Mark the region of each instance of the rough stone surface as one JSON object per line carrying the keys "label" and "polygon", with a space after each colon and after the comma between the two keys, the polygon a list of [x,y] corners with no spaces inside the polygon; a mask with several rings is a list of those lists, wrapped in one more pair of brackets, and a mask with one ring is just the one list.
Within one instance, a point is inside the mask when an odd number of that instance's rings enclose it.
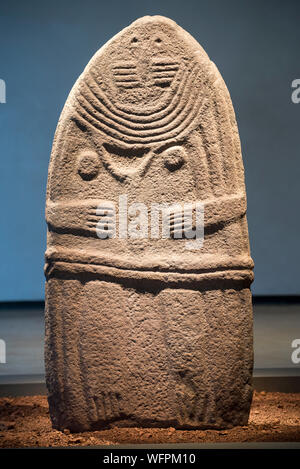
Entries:
{"label": "rough stone surface", "polygon": [[236,426],[230,429],[223,430],[211,429],[197,429],[191,430],[177,429],[173,427],[159,428],[141,428],[137,427],[125,428],[116,427],[73,434],[68,430],[60,431],[51,428],[47,403],[45,396],[25,396],[0,398],[0,448],[35,447],[78,447],[85,446],[94,447],[130,444],[134,445],[179,444],[225,443],[236,442],[300,442],[300,394],[255,392],[251,409],[248,426]]}
{"label": "rough stone surface", "polygon": [[[171,20],[156,16],[141,18],[122,31],[96,53],[72,89],[60,118],[55,136],[49,170],[46,213],[48,226],[48,242],[46,256],[46,376],[51,419],[55,428],[82,431],[114,426],[153,426],[183,428],[221,428],[247,424],[252,395],[252,311],[250,285],[253,279],[253,263],[249,253],[244,174],[235,116],[227,89],[217,69],[197,42]],[[186,250],[186,239],[113,238],[99,240],[95,230],[100,217],[97,207],[110,201],[118,204],[120,194],[128,196],[128,204],[142,202],[149,207],[153,203],[203,202],[205,217],[205,240],[201,250]]]}

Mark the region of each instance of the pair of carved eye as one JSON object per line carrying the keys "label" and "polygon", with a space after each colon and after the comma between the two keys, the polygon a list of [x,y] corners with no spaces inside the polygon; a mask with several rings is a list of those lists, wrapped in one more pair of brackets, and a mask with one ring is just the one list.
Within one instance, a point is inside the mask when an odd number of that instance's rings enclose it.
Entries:
{"label": "pair of carved eye", "polygon": [[[138,38],[137,37],[133,37],[131,40],[131,43],[135,44],[139,42]],[[163,40],[159,37],[158,36],[155,40],[156,45],[157,44],[160,44],[162,41]]]}
{"label": "pair of carved eye", "polygon": [[[77,169],[79,174],[83,180],[89,181],[97,177],[99,172],[100,164],[100,160],[98,155],[95,151],[91,150],[86,150],[79,154],[78,160],[78,164]],[[161,155],[165,167],[171,172],[175,171],[181,168],[185,161],[185,152],[183,148],[179,146],[173,146],[162,152]]]}

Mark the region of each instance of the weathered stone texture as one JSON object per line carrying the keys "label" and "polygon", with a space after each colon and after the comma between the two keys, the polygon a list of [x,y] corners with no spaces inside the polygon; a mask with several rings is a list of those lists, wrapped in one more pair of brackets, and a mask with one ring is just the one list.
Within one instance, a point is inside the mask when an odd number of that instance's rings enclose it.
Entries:
{"label": "weathered stone texture", "polygon": [[[50,164],[47,197],[48,244],[46,255],[46,374],[51,418],[54,426],[79,431],[114,425],[170,426],[189,428],[217,428],[246,424],[252,397],[252,312],[250,288],[253,264],[249,252],[244,175],[238,132],[233,109],[227,89],[217,69],[197,42],[171,20],[156,16],[141,18],[122,31],[96,53],[72,89],[58,123]],[[128,196],[128,203],[141,202],[149,206],[154,202],[203,202],[205,213],[205,240],[201,250],[186,250],[185,239],[98,239],[95,229],[100,215],[95,211],[100,203],[119,202],[119,195]]]}

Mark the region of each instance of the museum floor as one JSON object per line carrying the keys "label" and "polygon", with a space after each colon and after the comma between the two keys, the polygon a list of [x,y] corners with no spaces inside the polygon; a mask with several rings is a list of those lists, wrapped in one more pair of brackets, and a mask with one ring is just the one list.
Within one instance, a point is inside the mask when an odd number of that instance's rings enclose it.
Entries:
{"label": "museum floor", "polygon": [[300,393],[268,393],[264,392],[255,392],[248,426],[238,427],[227,430],[176,430],[172,428],[116,428],[98,431],[72,434],[68,431],[62,432],[51,429],[47,401],[45,396],[32,396],[8,398],[0,398],[0,448],[32,447],[101,446],[136,444],[208,443],[251,442],[300,442]]}

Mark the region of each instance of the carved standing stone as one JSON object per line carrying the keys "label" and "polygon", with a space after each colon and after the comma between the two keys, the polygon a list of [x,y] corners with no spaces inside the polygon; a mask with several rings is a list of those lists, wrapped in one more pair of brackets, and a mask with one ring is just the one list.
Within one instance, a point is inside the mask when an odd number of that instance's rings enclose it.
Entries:
{"label": "carved standing stone", "polygon": [[[139,19],[118,34],[96,53],[72,89],[59,120],[50,161],[47,200],[48,239],[46,257],[46,377],[51,418],[55,428],[79,431],[112,426],[173,426],[177,428],[218,428],[247,424],[252,395],[252,312],[250,287],[253,277],[248,238],[244,176],[238,131],[228,91],[217,69],[197,42],[171,20],[155,16]],[[128,205],[138,202],[150,207],[152,203],[202,202],[204,206],[205,238],[201,250],[186,249],[186,239],[145,237],[127,237],[123,226],[115,237],[116,214],[111,207],[113,202],[118,208],[125,195]],[[111,216],[102,231],[99,222],[103,214]],[[98,233],[106,230],[111,237],[100,239]],[[176,231],[178,220],[174,215],[172,229]]]}

